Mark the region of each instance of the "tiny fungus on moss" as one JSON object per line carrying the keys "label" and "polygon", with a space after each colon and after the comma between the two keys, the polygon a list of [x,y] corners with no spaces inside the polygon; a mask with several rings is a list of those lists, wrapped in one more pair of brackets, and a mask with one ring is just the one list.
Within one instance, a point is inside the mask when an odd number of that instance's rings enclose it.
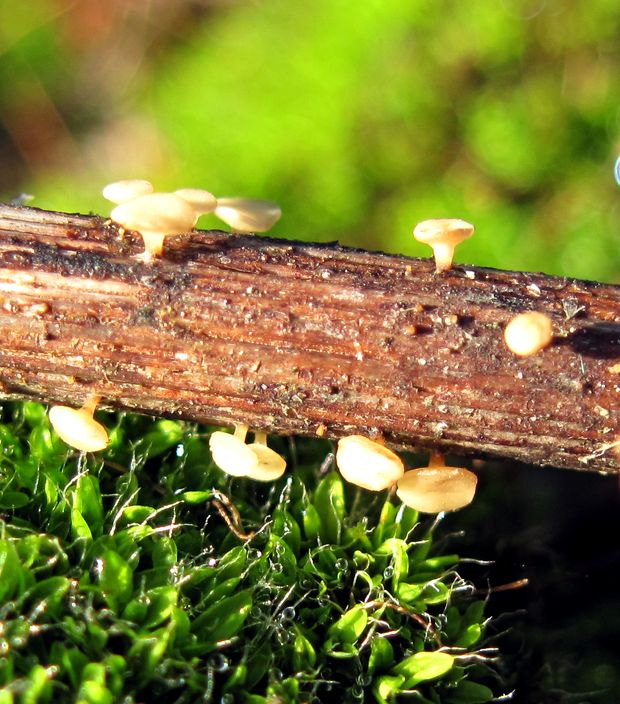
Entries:
{"label": "tiny fungus on moss", "polygon": [[154,193],[149,181],[133,180],[126,180],[110,184],[103,189],[103,196],[119,205],[111,211],[111,219],[126,229],[139,232],[143,239],[145,247],[143,258],[147,260],[161,255],[165,236],[183,233],[193,229],[200,215],[215,211],[217,201],[209,192],[198,189],[182,189],[174,193]]}
{"label": "tiny fungus on moss", "polygon": [[248,426],[243,424],[235,424],[234,435],[221,431],[216,431],[211,434],[209,445],[213,460],[217,466],[225,472],[233,476],[245,476],[259,465],[257,455],[245,444],[245,439],[249,430]]}
{"label": "tiny fungus on moss", "polygon": [[277,204],[267,201],[238,198],[218,198],[214,214],[238,233],[264,232],[270,229],[281,216],[281,209]]}
{"label": "tiny fungus on moss", "polygon": [[459,219],[431,219],[419,223],[414,229],[413,234],[415,239],[420,242],[429,245],[433,250],[437,272],[442,272],[451,269],[456,246],[473,235],[474,226],[467,222]]}
{"label": "tiny fungus on moss", "polygon": [[283,457],[267,446],[267,438],[266,433],[260,432],[255,432],[255,442],[247,446],[253,451],[257,458],[258,463],[256,467],[247,473],[247,477],[260,481],[272,481],[281,477],[284,473],[286,469],[286,462]]}
{"label": "tiny fungus on moss", "polygon": [[432,452],[428,466],[407,471],[397,483],[397,496],[408,506],[424,513],[437,513],[457,510],[469,504],[474,498],[477,482],[477,476],[466,468],[446,466],[443,455]]}
{"label": "tiny fungus on moss", "polygon": [[94,419],[94,412],[101,397],[93,395],[88,398],[80,409],[76,409],[65,406],[53,406],[49,411],[49,421],[58,435],[65,443],[83,452],[95,452],[106,448],[109,441],[108,434],[104,426]]}
{"label": "tiny fungus on moss", "polygon": [[539,312],[531,311],[516,316],[510,320],[504,331],[504,340],[510,351],[519,356],[526,357],[537,353],[551,344],[553,337],[552,322],[549,317]]}
{"label": "tiny fungus on moss", "polygon": [[341,474],[347,481],[372,491],[380,491],[389,487],[404,475],[404,466],[402,460],[393,452],[379,443],[360,435],[350,435],[339,440],[336,456],[336,461]]}
{"label": "tiny fungus on moss", "polygon": [[286,468],[286,461],[274,451],[267,447],[266,434],[259,432],[255,433],[255,442],[248,445],[245,441],[249,429],[247,425],[236,423],[234,435],[219,430],[211,434],[209,444],[213,459],[216,465],[225,472],[233,476],[245,476],[260,481],[271,481],[281,477]]}

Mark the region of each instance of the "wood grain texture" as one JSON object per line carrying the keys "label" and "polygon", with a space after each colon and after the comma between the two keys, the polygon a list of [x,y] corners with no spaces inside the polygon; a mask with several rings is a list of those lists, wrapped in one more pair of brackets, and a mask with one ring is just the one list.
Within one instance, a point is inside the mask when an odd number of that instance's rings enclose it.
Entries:
{"label": "wood grain texture", "polygon": [[[139,235],[121,232],[104,218],[0,206],[0,396],[11,399],[28,398],[78,405],[91,393],[100,394],[106,407],[221,424],[241,421],[270,433],[313,435],[334,438],[353,433],[382,437],[395,448],[430,448],[465,455],[505,458],[569,468],[613,472],[620,470],[618,456],[611,446],[620,434],[620,286],[533,274],[459,266],[441,275],[435,274],[432,260],[365,252],[329,244],[319,245],[210,231],[167,238],[162,259],[146,264],[134,256],[143,250]],[[501,331],[514,313],[538,309],[553,318],[555,338],[551,347],[530,358],[518,359],[505,347]]]}

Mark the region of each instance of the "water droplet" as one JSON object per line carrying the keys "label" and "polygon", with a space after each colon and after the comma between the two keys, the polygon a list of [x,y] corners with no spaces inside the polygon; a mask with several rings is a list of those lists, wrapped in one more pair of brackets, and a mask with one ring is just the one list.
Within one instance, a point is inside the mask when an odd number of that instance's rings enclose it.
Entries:
{"label": "water droplet", "polygon": [[385,569],[383,574],[384,578],[388,579],[392,577],[394,570],[393,566],[389,565],[385,568]]}
{"label": "water droplet", "polygon": [[262,553],[260,550],[251,548],[247,552],[247,559],[252,561],[260,559],[262,557]]}
{"label": "water droplet", "polygon": [[287,630],[280,630],[277,634],[277,640],[280,645],[286,645],[290,643],[294,639],[294,635],[291,631]]}
{"label": "water droplet", "polygon": [[364,693],[363,688],[358,685],[354,685],[350,690],[352,695],[355,699],[361,699],[364,697]]}
{"label": "water droplet", "polygon": [[278,668],[273,667],[270,671],[269,674],[269,678],[273,683],[273,681],[278,682],[283,680],[284,678],[283,672]]}
{"label": "water droplet", "polygon": [[339,571],[347,572],[348,568],[348,561],[344,558],[339,558],[335,563],[335,568]]}
{"label": "water droplet", "polygon": [[221,653],[216,653],[218,654],[214,654],[210,660],[211,665],[216,672],[223,672],[228,669],[229,665],[228,659]]}
{"label": "water droplet", "polygon": [[235,700],[235,696],[231,693],[227,693],[221,696],[220,703],[223,704],[233,704]]}
{"label": "water droplet", "polygon": [[276,562],[271,564],[271,568],[273,572],[278,573],[282,573],[284,570],[282,563]]}
{"label": "water droplet", "polygon": [[279,543],[275,545],[275,552],[276,556],[281,557],[283,556],[286,550],[285,546],[283,544]]}
{"label": "water droplet", "polygon": [[294,607],[289,606],[289,607],[284,608],[282,612],[281,613],[281,619],[284,620],[292,620],[294,619],[296,615],[296,611]]}

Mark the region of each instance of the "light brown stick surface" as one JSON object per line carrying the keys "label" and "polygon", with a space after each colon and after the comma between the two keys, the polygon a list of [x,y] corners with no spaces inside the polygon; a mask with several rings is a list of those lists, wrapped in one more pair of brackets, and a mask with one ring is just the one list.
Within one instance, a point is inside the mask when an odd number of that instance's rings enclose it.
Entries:
{"label": "light brown stick surface", "polygon": [[[338,437],[355,433],[380,437],[396,448],[430,448],[467,455],[506,458],[561,467],[618,472],[618,457],[612,448],[620,433],[620,287],[534,274],[458,266],[446,273],[435,275],[433,261],[366,252],[328,244],[318,245],[209,231],[167,238],[163,258],[147,264],[134,257],[144,248],[135,232],[121,237],[117,228],[101,218],[0,205],[0,396],[11,399],[28,398],[79,406],[90,393],[100,394],[105,407],[225,424],[238,420],[268,432]],[[555,338],[551,347],[532,357],[519,359],[506,348],[501,334],[506,323],[516,312],[539,310],[553,318]]]}

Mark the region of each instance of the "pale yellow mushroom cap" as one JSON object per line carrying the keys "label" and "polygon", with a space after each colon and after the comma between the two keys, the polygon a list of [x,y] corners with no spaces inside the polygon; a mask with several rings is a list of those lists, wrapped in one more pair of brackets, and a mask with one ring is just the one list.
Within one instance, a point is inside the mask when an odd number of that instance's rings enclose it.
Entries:
{"label": "pale yellow mushroom cap", "polygon": [[553,337],[552,321],[549,317],[541,313],[533,311],[520,314],[511,319],[504,330],[504,339],[508,348],[516,355],[525,357],[535,354],[551,344]]}
{"label": "pale yellow mushroom cap", "polygon": [[153,192],[153,186],[149,181],[138,179],[126,179],[109,184],[103,188],[102,193],[104,197],[114,203],[119,204],[127,202],[141,196],[149,194]]}
{"label": "pale yellow mushroom cap", "polygon": [[107,430],[93,418],[92,411],[88,408],[76,409],[64,406],[54,406],[49,411],[49,421],[58,435],[65,443],[79,450],[86,452],[95,452],[106,448],[109,442]]}
{"label": "pale yellow mushroom cap", "polygon": [[465,468],[438,466],[424,467],[407,471],[397,483],[397,494],[404,504],[418,511],[426,513],[436,513],[457,510],[469,504],[474,498],[477,481],[477,476]]}
{"label": "pale yellow mushroom cap", "polygon": [[445,271],[451,268],[455,249],[458,244],[472,236],[475,227],[468,222],[458,219],[431,219],[419,223],[414,229],[413,233],[415,240],[428,245],[433,249],[437,272]]}
{"label": "pale yellow mushroom cap", "polygon": [[258,463],[256,468],[247,473],[247,476],[252,479],[265,482],[275,480],[279,478],[284,474],[286,467],[286,461],[277,453],[265,445],[258,443],[253,443],[246,446],[252,450],[257,458]]}
{"label": "pale yellow mushroom cap", "polygon": [[111,214],[111,219],[129,230],[157,232],[164,234],[184,233],[193,228],[199,215],[193,206],[183,198],[172,193],[151,193],[121,204],[114,208]]}
{"label": "pale yellow mushroom cap", "polygon": [[217,205],[217,200],[210,192],[200,189],[187,188],[183,189],[175,190],[174,194],[182,198],[186,201],[200,214],[206,214],[214,211]]}
{"label": "pale yellow mushroom cap", "polygon": [[268,201],[237,198],[218,198],[215,215],[239,233],[262,232],[269,230],[281,216],[281,209],[277,204]]}
{"label": "pale yellow mushroom cap", "polygon": [[235,476],[246,476],[258,469],[259,463],[259,459],[256,453],[238,437],[222,431],[217,431],[212,433],[209,441],[209,445],[213,460],[220,469],[229,474]]}
{"label": "pale yellow mushroom cap", "polygon": [[336,456],[336,461],[341,474],[347,481],[372,491],[380,491],[386,489],[403,476],[404,466],[398,455],[382,445],[363,436],[357,435],[351,435],[339,440]]}

